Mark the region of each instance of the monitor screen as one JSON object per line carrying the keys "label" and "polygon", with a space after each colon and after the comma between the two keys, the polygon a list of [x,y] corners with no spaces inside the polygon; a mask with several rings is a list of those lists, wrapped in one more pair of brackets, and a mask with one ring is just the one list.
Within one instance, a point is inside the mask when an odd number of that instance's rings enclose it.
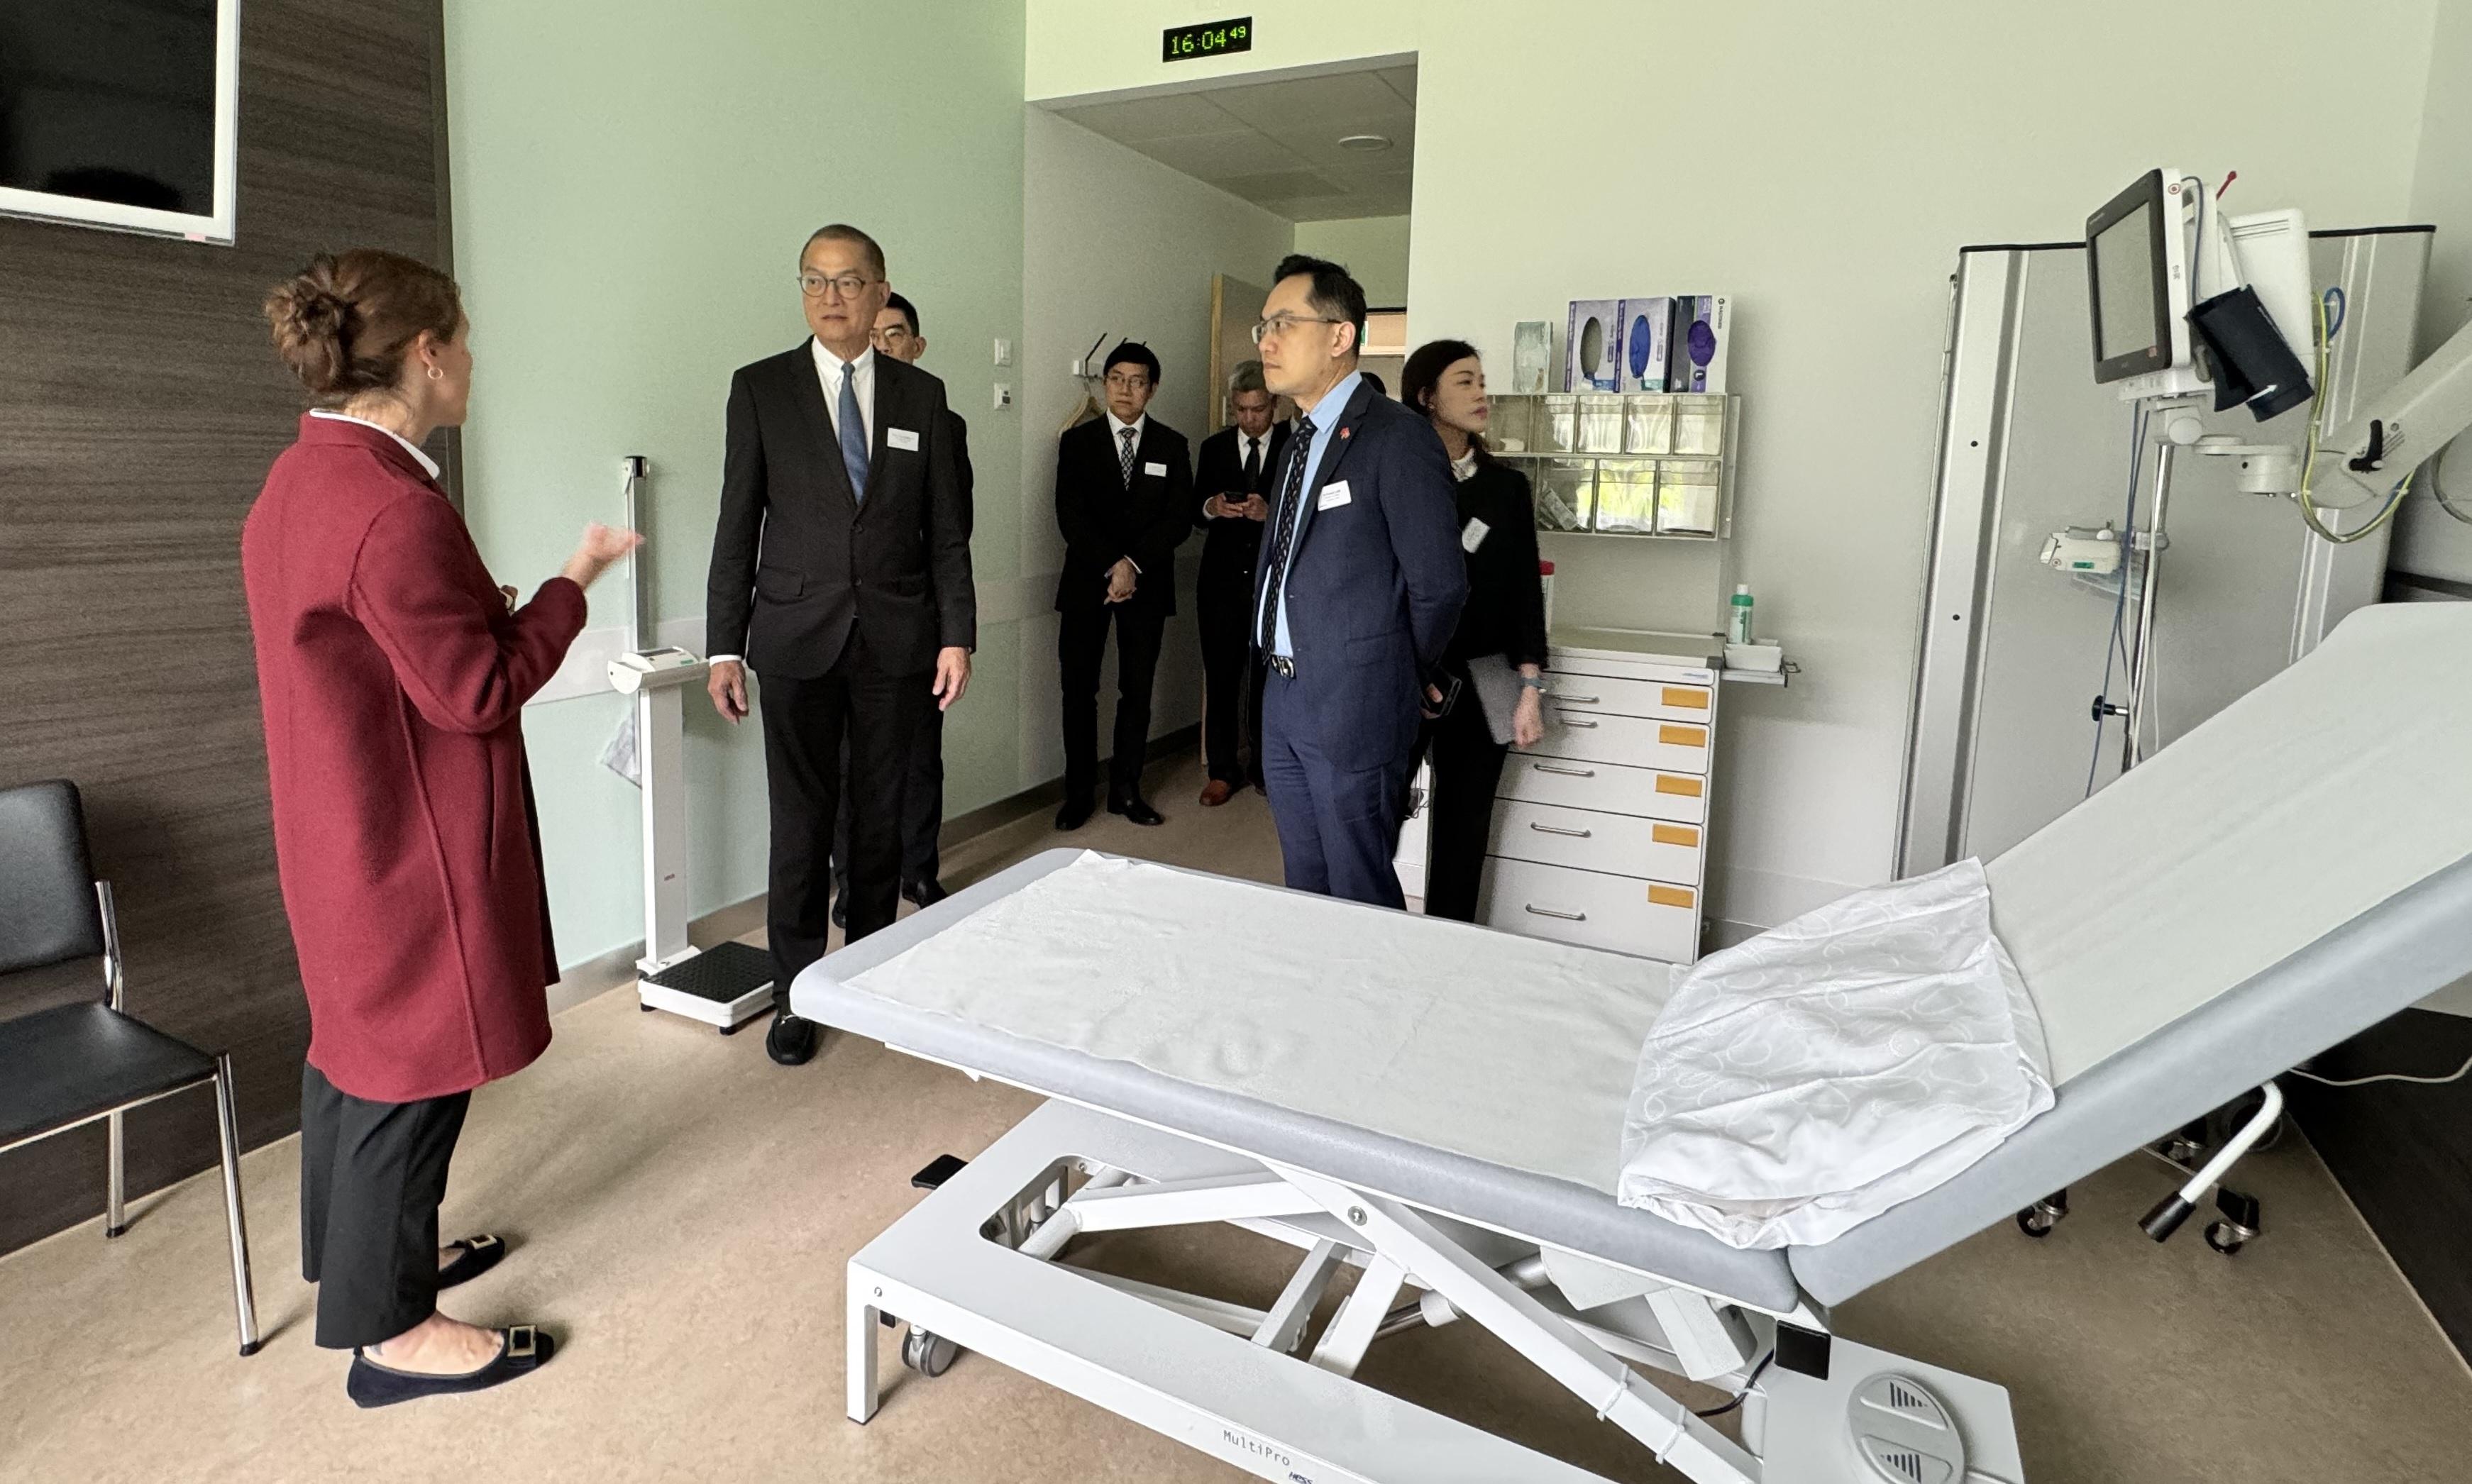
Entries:
{"label": "monitor screen", "polygon": [[234,0],[0,0],[0,209],[144,229],[224,236],[211,226],[227,219],[229,123],[232,113]]}
{"label": "monitor screen", "polygon": [[2142,203],[2099,233],[2093,241],[2094,280],[2097,287],[2096,318],[2100,340],[2096,353],[2099,363],[2144,351],[2153,347],[2160,287],[2153,277],[2153,207]]}

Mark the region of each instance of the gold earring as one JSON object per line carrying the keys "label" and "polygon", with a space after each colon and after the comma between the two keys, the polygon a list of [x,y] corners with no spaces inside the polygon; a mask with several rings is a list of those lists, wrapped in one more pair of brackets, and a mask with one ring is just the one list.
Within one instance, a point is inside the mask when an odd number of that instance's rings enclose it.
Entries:
{"label": "gold earring", "polygon": [[429,380],[433,382],[443,381],[443,374],[436,365],[432,365],[427,368],[426,373]]}

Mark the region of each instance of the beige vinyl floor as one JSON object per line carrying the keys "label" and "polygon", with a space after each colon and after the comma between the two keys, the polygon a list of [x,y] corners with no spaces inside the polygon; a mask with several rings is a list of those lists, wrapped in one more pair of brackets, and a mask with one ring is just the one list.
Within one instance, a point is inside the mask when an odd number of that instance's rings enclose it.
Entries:
{"label": "beige vinyl floor", "polygon": [[[361,1413],[343,1395],[344,1360],[311,1345],[312,1292],[297,1274],[297,1142],[254,1150],[244,1163],[265,1350],[235,1357],[218,1186],[200,1178],[136,1203],[131,1232],[107,1246],[93,1222],[0,1260],[0,1481],[133,1481],[794,1480],[995,1484],[1236,1479],[1244,1475],[1018,1374],[970,1355],[935,1382],[903,1372],[887,1330],[885,1408],[863,1429],[843,1417],[843,1261],[915,1200],[906,1177],[939,1152],[976,1153],[1034,1101],[837,1034],[805,1069],[772,1067],[754,1032],[727,1038],[607,993],[560,1016],[553,1048],[534,1069],[476,1095],[446,1207],[448,1229],[506,1233],[514,1248],[501,1268],[448,1297],[448,1311],[483,1322],[543,1322],[565,1345],[544,1373],[495,1392]],[[2075,1214],[2042,1243],[2002,1224],[1864,1295],[1837,1313],[1847,1336],[1999,1381],[2011,1389],[2029,1476],[2039,1484],[2472,1479],[2472,1378],[2303,1142],[2289,1138],[2240,1176],[2266,1203],[2268,1234],[2233,1260],[2213,1255],[2192,1230],[2156,1249],[2132,1225],[2166,1185],[2161,1167],[2132,1157],[2074,1190]],[[1377,1345],[1362,1378],[1628,1481],[1671,1477],[1483,1332],[1462,1324]],[[1171,822],[1141,832],[1105,815],[1070,841],[1272,879],[1277,853],[1258,793],[1207,813],[1193,805],[1199,773],[1190,759],[1153,768],[1153,796]],[[1105,1237],[1075,1259],[1259,1305],[1274,1295],[1283,1270],[1244,1234],[1196,1231],[1171,1239]],[[954,886],[1059,839],[1038,819],[973,843],[946,863]]]}

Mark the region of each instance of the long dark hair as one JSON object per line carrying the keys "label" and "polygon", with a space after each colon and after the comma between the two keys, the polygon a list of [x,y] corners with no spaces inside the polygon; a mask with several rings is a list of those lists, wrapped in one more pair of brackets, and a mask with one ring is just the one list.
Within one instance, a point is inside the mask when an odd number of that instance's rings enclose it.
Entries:
{"label": "long dark hair", "polygon": [[[1464,341],[1446,339],[1430,342],[1417,348],[1407,360],[1402,373],[1401,401],[1431,420],[1433,416],[1432,401],[1443,372],[1462,359],[1481,359],[1475,347]],[[1470,433],[1470,447],[1477,453],[1480,462],[1488,460],[1491,453],[1482,435]]]}

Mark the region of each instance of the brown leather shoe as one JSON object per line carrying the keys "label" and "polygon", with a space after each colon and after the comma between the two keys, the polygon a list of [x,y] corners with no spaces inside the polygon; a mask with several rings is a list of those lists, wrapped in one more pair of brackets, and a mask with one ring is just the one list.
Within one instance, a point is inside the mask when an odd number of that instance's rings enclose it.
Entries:
{"label": "brown leather shoe", "polygon": [[1222,780],[1212,779],[1205,786],[1200,796],[1200,802],[1203,807],[1214,808],[1224,805],[1232,797],[1233,790],[1230,785]]}

